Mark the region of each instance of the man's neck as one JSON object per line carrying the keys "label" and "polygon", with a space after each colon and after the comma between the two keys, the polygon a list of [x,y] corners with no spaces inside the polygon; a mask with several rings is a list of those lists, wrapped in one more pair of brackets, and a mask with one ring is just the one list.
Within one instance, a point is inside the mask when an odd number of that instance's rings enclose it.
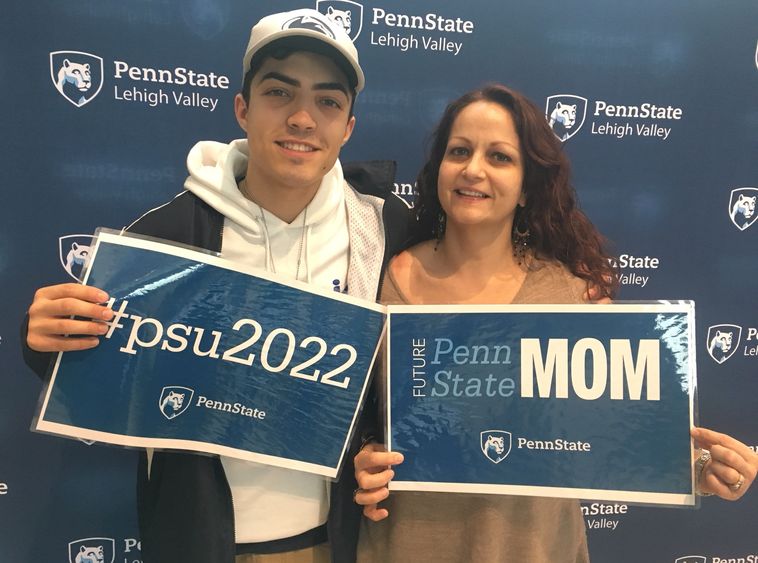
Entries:
{"label": "man's neck", "polygon": [[318,190],[319,186],[309,188],[284,190],[271,190],[256,188],[255,184],[251,185],[247,182],[247,178],[243,178],[239,184],[240,191],[245,198],[255,203],[270,213],[287,223],[291,223],[312,200]]}

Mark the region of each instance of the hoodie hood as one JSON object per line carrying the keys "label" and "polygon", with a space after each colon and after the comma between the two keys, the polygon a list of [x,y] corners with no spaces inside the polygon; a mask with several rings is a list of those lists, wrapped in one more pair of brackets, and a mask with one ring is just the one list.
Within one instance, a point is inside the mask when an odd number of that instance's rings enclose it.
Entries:
{"label": "hoodie hood", "polygon": [[246,175],[249,155],[246,138],[226,144],[209,141],[198,142],[190,151],[187,161],[189,174],[184,187],[225,216],[221,255],[241,263],[310,282],[323,276],[322,285],[330,285],[332,280],[344,280],[343,269],[346,274],[349,237],[347,230],[345,199],[345,181],[339,160],[324,177],[314,197],[299,215],[290,223],[283,221],[244,196],[238,188],[238,181]]}
{"label": "hoodie hood", "polygon": [[[211,141],[201,141],[192,148],[187,157],[187,164],[189,175],[185,182],[185,188],[196,195],[227,218],[251,233],[260,234],[262,209],[257,204],[249,200],[239,191],[237,182],[245,176],[249,156],[247,139],[239,139],[227,144]],[[307,207],[307,215],[303,223],[302,212],[289,224],[266,211],[266,219],[270,236],[287,227],[300,228],[304,225],[313,226],[328,218],[344,201],[344,178],[341,164],[338,160],[333,167],[324,177],[316,194]]]}

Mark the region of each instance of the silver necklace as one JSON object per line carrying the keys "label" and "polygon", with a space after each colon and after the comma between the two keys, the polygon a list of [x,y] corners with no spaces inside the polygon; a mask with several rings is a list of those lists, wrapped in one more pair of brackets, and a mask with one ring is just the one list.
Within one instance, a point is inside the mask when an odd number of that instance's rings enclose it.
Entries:
{"label": "silver necklace", "polygon": [[[306,205],[303,211],[302,231],[299,243],[298,254],[295,279],[298,280],[302,258],[306,228],[307,214],[308,205]],[[266,220],[265,213],[263,209],[258,202],[255,202],[259,208],[266,238],[270,241],[269,233]],[[246,189],[246,178],[243,178],[239,184],[239,188],[242,194],[247,198]],[[277,273],[273,253],[272,251],[270,255],[271,269],[272,273]]]}

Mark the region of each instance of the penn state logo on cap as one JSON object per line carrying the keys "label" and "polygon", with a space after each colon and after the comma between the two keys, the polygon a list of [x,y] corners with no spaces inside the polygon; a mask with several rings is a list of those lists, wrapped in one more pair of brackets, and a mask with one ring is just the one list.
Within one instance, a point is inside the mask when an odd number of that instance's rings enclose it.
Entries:
{"label": "penn state logo on cap", "polygon": [[503,430],[488,430],[480,433],[480,446],[485,457],[497,465],[508,456],[511,450],[512,438],[511,433]]}
{"label": "penn state logo on cap", "polygon": [[348,0],[317,0],[316,4],[316,8],[319,12],[344,29],[344,30],[353,42],[358,38],[362,30],[363,12],[363,6],[359,3]]}
{"label": "penn state logo on cap", "polygon": [[743,187],[732,190],[729,203],[729,213],[731,221],[739,230],[743,231],[750,227],[758,218],[758,213],[756,207],[758,207],[758,188],[752,187]]}
{"label": "penn state logo on cap", "polygon": [[172,420],[185,412],[191,404],[194,391],[190,388],[179,386],[167,386],[163,388],[159,401],[159,408],[161,412],[167,419]]}
{"label": "penn state logo on cap", "polygon": [[75,540],[68,543],[69,559],[69,563],[113,563],[115,559],[115,540],[111,538],[101,537],[92,537]]}
{"label": "penn state logo on cap", "polygon": [[311,15],[299,15],[285,22],[282,26],[282,30],[299,29],[305,29],[319,32],[333,39],[336,39],[335,35],[329,27],[329,24]]}
{"label": "penn state logo on cap", "polygon": [[712,359],[718,363],[721,364],[728,360],[738,348],[740,342],[742,329],[741,326],[730,324],[711,325],[708,330],[707,341],[707,350]]}
{"label": "penn state logo on cap", "polygon": [[547,98],[546,109],[546,115],[549,125],[558,139],[563,142],[574,136],[581,128],[585,120],[588,101],[586,98],[574,95],[565,95],[554,95]]}
{"label": "penn state logo on cap", "polygon": [[77,107],[81,107],[94,99],[100,92],[103,82],[103,58],[89,53],[77,51],[56,51],[49,53],[51,78],[56,89],[64,98]]}

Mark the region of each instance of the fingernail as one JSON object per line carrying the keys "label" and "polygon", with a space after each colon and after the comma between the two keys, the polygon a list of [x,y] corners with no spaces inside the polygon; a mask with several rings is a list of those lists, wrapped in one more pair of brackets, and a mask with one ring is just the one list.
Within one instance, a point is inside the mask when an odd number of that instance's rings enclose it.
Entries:
{"label": "fingernail", "polygon": [[105,302],[109,299],[109,295],[105,292],[101,290],[100,290],[97,297],[99,302]]}
{"label": "fingernail", "polygon": [[389,479],[392,480],[394,478],[395,474],[395,472],[391,470],[390,469]]}
{"label": "fingernail", "polygon": [[401,463],[404,461],[404,457],[403,455],[398,453],[399,454],[395,454],[394,459],[394,463]]}
{"label": "fingernail", "polygon": [[106,325],[102,325],[98,327],[98,332],[101,334],[105,334],[108,330],[108,326]]}
{"label": "fingernail", "polygon": [[108,320],[110,320],[113,316],[113,311],[110,309],[105,309],[101,314],[102,318]]}

